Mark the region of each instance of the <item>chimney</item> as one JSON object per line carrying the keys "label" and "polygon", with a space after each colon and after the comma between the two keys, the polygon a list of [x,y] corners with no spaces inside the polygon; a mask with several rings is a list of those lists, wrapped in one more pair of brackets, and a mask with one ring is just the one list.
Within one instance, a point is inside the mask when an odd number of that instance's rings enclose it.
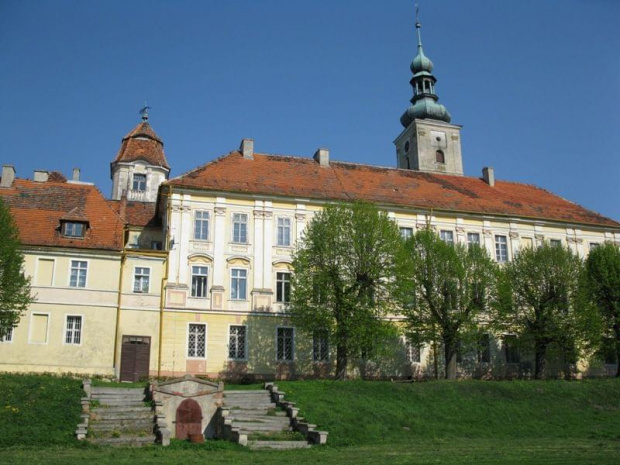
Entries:
{"label": "chimney", "polygon": [[80,181],[80,173],[82,171],[78,168],[73,168],[72,180],[78,182]]}
{"label": "chimney", "polygon": [[16,171],[13,165],[2,165],[2,172],[0,184],[0,187],[6,188],[11,187],[13,182],[15,178]]}
{"label": "chimney", "polygon": [[319,148],[315,153],[313,157],[315,161],[316,161],[323,167],[328,167],[329,165],[329,149],[323,148]]}
{"label": "chimney", "polygon": [[35,170],[34,173],[34,178],[33,178],[35,182],[48,182],[49,172],[45,170]]}
{"label": "chimney", "polygon": [[251,160],[253,159],[254,151],[254,143],[253,139],[249,139],[243,138],[239,149],[242,154],[244,159],[248,159]]}
{"label": "chimney", "polygon": [[482,171],[483,179],[489,186],[493,187],[495,184],[494,170],[493,167],[484,167]]}

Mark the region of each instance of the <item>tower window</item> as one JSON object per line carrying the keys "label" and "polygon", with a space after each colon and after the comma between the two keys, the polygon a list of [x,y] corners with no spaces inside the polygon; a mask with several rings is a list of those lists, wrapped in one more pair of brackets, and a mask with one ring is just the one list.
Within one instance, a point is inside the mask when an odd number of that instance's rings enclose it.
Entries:
{"label": "tower window", "polygon": [[443,151],[439,150],[437,150],[436,153],[436,162],[438,163],[445,164],[445,156]]}
{"label": "tower window", "polygon": [[134,174],[133,179],[133,190],[136,191],[146,191],[146,175],[144,174]]}
{"label": "tower window", "polygon": [[410,144],[409,140],[407,140],[404,145],[405,154],[406,153],[408,153],[410,148]]}

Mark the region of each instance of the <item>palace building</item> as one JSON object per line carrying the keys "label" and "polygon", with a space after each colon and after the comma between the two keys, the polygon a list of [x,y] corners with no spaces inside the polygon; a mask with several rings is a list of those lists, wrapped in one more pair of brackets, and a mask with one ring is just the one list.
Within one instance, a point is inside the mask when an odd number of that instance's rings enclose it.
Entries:
{"label": "palace building", "polygon": [[[122,139],[120,150],[111,164],[112,194],[108,200],[94,185],[80,181],[78,170],[70,181],[58,172],[36,172],[32,180],[16,178],[13,166],[4,165],[0,185],[0,197],[9,207],[19,228],[35,302],[0,346],[0,370],[14,372],[66,372],[115,376],[127,381],[149,376],[179,376],[187,373],[215,378],[280,378],[333,375],[335,361],[328,341],[299,333],[287,316],[293,252],[308,222],[328,202],[361,200],[374,203],[396,221],[405,237],[430,224],[446,242],[482,244],[499,263],[508,261],[521,249],[547,241],[567,247],[582,257],[603,241],[620,242],[620,223],[529,184],[496,179],[492,167],[483,168],[480,178],[463,175],[460,126],[452,124],[450,113],[438,100],[432,62],[423,52],[418,22],[418,52],[411,64],[413,95],[410,105],[399,119],[404,129],[395,139],[396,165],[392,168],[334,161],[327,149],[319,148],[312,158],[263,154],[255,150],[253,139],[243,139],[239,148],[171,180],[163,143],[144,116],[141,123]],[[511,347],[510,338],[492,335],[478,353],[462,355],[459,367],[463,376],[504,376],[531,371],[531,360]],[[385,377],[423,376],[430,372],[431,351],[404,338],[394,343],[393,357],[389,360],[353,362],[351,371]],[[582,371],[597,375],[616,368],[604,363],[579,366]]]}

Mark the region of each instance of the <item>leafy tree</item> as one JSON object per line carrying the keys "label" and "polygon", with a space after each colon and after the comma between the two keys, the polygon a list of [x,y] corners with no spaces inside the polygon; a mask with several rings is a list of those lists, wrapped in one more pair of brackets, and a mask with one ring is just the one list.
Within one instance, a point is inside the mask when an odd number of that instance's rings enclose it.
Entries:
{"label": "leafy tree", "polygon": [[620,377],[620,247],[608,242],[591,251],[586,261],[586,270],[588,294],[598,310],[603,321],[607,336],[613,338],[618,366],[616,377]]}
{"label": "leafy tree", "polygon": [[514,260],[505,265],[502,272],[500,298],[498,302],[495,320],[500,328],[514,333],[520,338],[533,340],[535,357],[535,379],[545,379],[548,349],[551,344],[557,344],[569,358],[575,358],[576,345],[582,317],[579,310],[580,296],[580,283],[583,272],[583,261],[568,249],[548,244],[535,248],[524,248],[515,255]]}
{"label": "leafy tree", "polygon": [[384,340],[394,332],[393,326],[384,317],[396,309],[394,296],[402,269],[402,241],[397,225],[385,214],[371,204],[359,203],[330,205],[316,215],[308,225],[304,236],[294,256],[290,312],[295,325],[305,332],[312,334],[327,335],[331,345],[336,345],[336,378],[346,379],[349,360],[371,352],[379,348]]}
{"label": "leafy tree", "polygon": [[30,293],[30,279],[24,275],[23,268],[24,258],[21,252],[18,231],[8,208],[0,198],[0,246],[0,338],[4,338],[8,333],[19,321],[21,315],[28,307],[33,300]]}
{"label": "leafy tree", "polygon": [[497,266],[484,249],[475,245],[468,248],[460,244],[455,245],[446,243],[436,234],[429,229],[418,231],[406,244],[409,258],[408,277],[403,283],[404,312],[411,330],[423,341],[443,344],[446,379],[456,379],[457,352],[461,341],[475,338],[478,332],[479,318],[496,295],[496,284]]}

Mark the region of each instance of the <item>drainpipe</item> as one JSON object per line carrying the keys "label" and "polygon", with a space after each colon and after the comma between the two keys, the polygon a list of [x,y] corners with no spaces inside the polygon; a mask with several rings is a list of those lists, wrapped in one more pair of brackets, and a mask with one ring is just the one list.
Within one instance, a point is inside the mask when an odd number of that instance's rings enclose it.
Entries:
{"label": "drainpipe", "polygon": [[165,241],[164,240],[166,250],[165,269],[164,274],[161,280],[160,301],[159,337],[158,344],[158,363],[157,378],[161,377],[162,354],[163,338],[163,327],[165,300],[165,288],[168,281],[170,248],[170,235],[171,207],[172,187],[169,186],[165,196],[167,199],[167,207],[166,205],[167,212],[166,219],[168,224]]}

